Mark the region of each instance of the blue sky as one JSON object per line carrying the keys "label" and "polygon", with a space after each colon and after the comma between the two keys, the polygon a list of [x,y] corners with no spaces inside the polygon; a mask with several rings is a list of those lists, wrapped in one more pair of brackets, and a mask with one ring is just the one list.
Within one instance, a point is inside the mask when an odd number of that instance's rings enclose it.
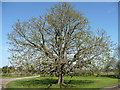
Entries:
{"label": "blue sky", "polygon": [[[58,2],[35,2],[37,3],[29,2],[3,2],[2,5],[2,46],[0,46],[0,48],[2,51],[2,56],[1,55],[0,58],[2,57],[2,61],[2,65],[0,65],[1,66],[4,66],[8,64],[8,59],[9,53],[7,49],[9,47],[6,42],[7,42],[7,34],[12,31],[12,26],[19,18],[22,21],[29,19],[33,17],[37,17],[43,15],[47,13],[47,8],[49,8],[53,6],[53,5],[57,3]],[[91,30],[96,31],[98,29],[102,29],[106,30],[109,36],[111,36],[111,40],[115,42],[118,42],[118,3],[116,2],[72,2],[70,3],[76,7],[74,8],[84,14],[84,16],[88,18],[89,21],[92,28]]]}

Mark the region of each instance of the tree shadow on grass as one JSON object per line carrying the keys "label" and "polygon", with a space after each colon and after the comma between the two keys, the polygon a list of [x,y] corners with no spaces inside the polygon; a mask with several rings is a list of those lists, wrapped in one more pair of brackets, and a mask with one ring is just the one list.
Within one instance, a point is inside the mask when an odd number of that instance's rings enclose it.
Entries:
{"label": "tree shadow on grass", "polygon": [[98,77],[107,77],[115,79],[120,79],[118,76],[119,75],[102,75]]}
{"label": "tree shadow on grass", "polygon": [[65,84],[76,84],[74,85],[86,84],[94,83],[94,81],[90,80],[68,80],[70,81],[65,81]]}
{"label": "tree shadow on grass", "polygon": [[65,81],[65,85],[62,86],[66,88],[75,87],[75,85],[81,85],[81,86],[93,83],[95,82],[91,80],[67,80],[69,81]]}
{"label": "tree shadow on grass", "polygon": [[56,84],[57,83],[57,79],[45,79],[39,80],[31,79],[33,80],[28,80],[19,82],[19,84],[26,86],[31,85],[43,85]]}
{"label": "tree shadow on grass", "polygon": [[[54,84],[58,85],[57,84],[58,80],[56,79],[45,79],[39,80],[31,79],[33,80],[30,80],[26,81],[28,80],[19,82],[19,85],[28,86],[33,86],[34,85],[35,86],[45,85],[49,86],[45,88],[49,88]],[[63,85],[61,86],[64,88],[69,88],[74,87],[75,89],[75,85],[85,85],[90,84],[95,82],[91,80],[65,80]]]}

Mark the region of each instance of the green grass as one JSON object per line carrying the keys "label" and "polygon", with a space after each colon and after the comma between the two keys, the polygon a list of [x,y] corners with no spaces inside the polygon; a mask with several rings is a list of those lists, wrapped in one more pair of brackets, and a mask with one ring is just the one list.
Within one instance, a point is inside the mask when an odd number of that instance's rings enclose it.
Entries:
{"label": "green grass", "polygon": [[4,79],[15,78],[26,77],[30,77],[28,76],[0,76],[0,80],[1,78]]}
{"label": "green grass", "polygon": [[[106,77],[96,77],[92,76],[94,77],[90,76],[86,77],[74,76],[72,79],[70,76],[67,76],[63,78],[65,79],[63,88],[102,88],[113,85],[114,84],[118,83],[118,79]],[[10,88],[59,88],[59,86],[57,84],[57,79],[59,78],[55,77],[41,77],[37,78],[25,79],[13,81],[7,84],[7,87]],[[53,86],[50,86],[51,85]]]}

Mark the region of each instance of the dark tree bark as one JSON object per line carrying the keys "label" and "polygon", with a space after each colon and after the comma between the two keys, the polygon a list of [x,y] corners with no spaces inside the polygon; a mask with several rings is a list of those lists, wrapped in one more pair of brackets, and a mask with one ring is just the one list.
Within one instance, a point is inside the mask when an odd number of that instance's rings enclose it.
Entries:
{"label": "dark tree bark", "polygon": [[60,85],[64,83],[64,78],[62,72],[60,75],[59,73],[58,81],[58,85]]}

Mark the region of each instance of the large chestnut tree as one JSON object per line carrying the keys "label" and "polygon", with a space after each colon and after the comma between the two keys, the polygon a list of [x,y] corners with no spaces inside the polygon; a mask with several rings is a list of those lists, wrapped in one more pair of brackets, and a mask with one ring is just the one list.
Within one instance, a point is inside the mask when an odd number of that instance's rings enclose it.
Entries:
{"label": "large chestnut tree", "polygon": [[48,13],[46,15],[37,17],[38,18],[34,18],[21,22],[19,19],[18,22],[13,26],[13,30],[12,32],[8,34],[8,36],[10,47],[11,54],[10,59],[11,63],[15,66],[20,66],[24,65],[24,68],[30,68],[30,66],[35,66],[33,65],[36,61],[37,62],[35,65],[38,65],[39,62],[40,68],[41,70],[42,68],[45,73],[55,73],[56,76],[58,76],[58,84],[60,84],[64,83],[64,75],[66,75],[70,73],[75,71],[77,69],[94,66],[101,65],[111,58],[110,57],[110,56],[112,44],[110,40],[109,36],[107,36],[104,30],[99,31],[95,33],[92,31],[87,18],[85,18],[82,14],[75,10],[71,4],[67,3],[58,3],[49,9]]}

